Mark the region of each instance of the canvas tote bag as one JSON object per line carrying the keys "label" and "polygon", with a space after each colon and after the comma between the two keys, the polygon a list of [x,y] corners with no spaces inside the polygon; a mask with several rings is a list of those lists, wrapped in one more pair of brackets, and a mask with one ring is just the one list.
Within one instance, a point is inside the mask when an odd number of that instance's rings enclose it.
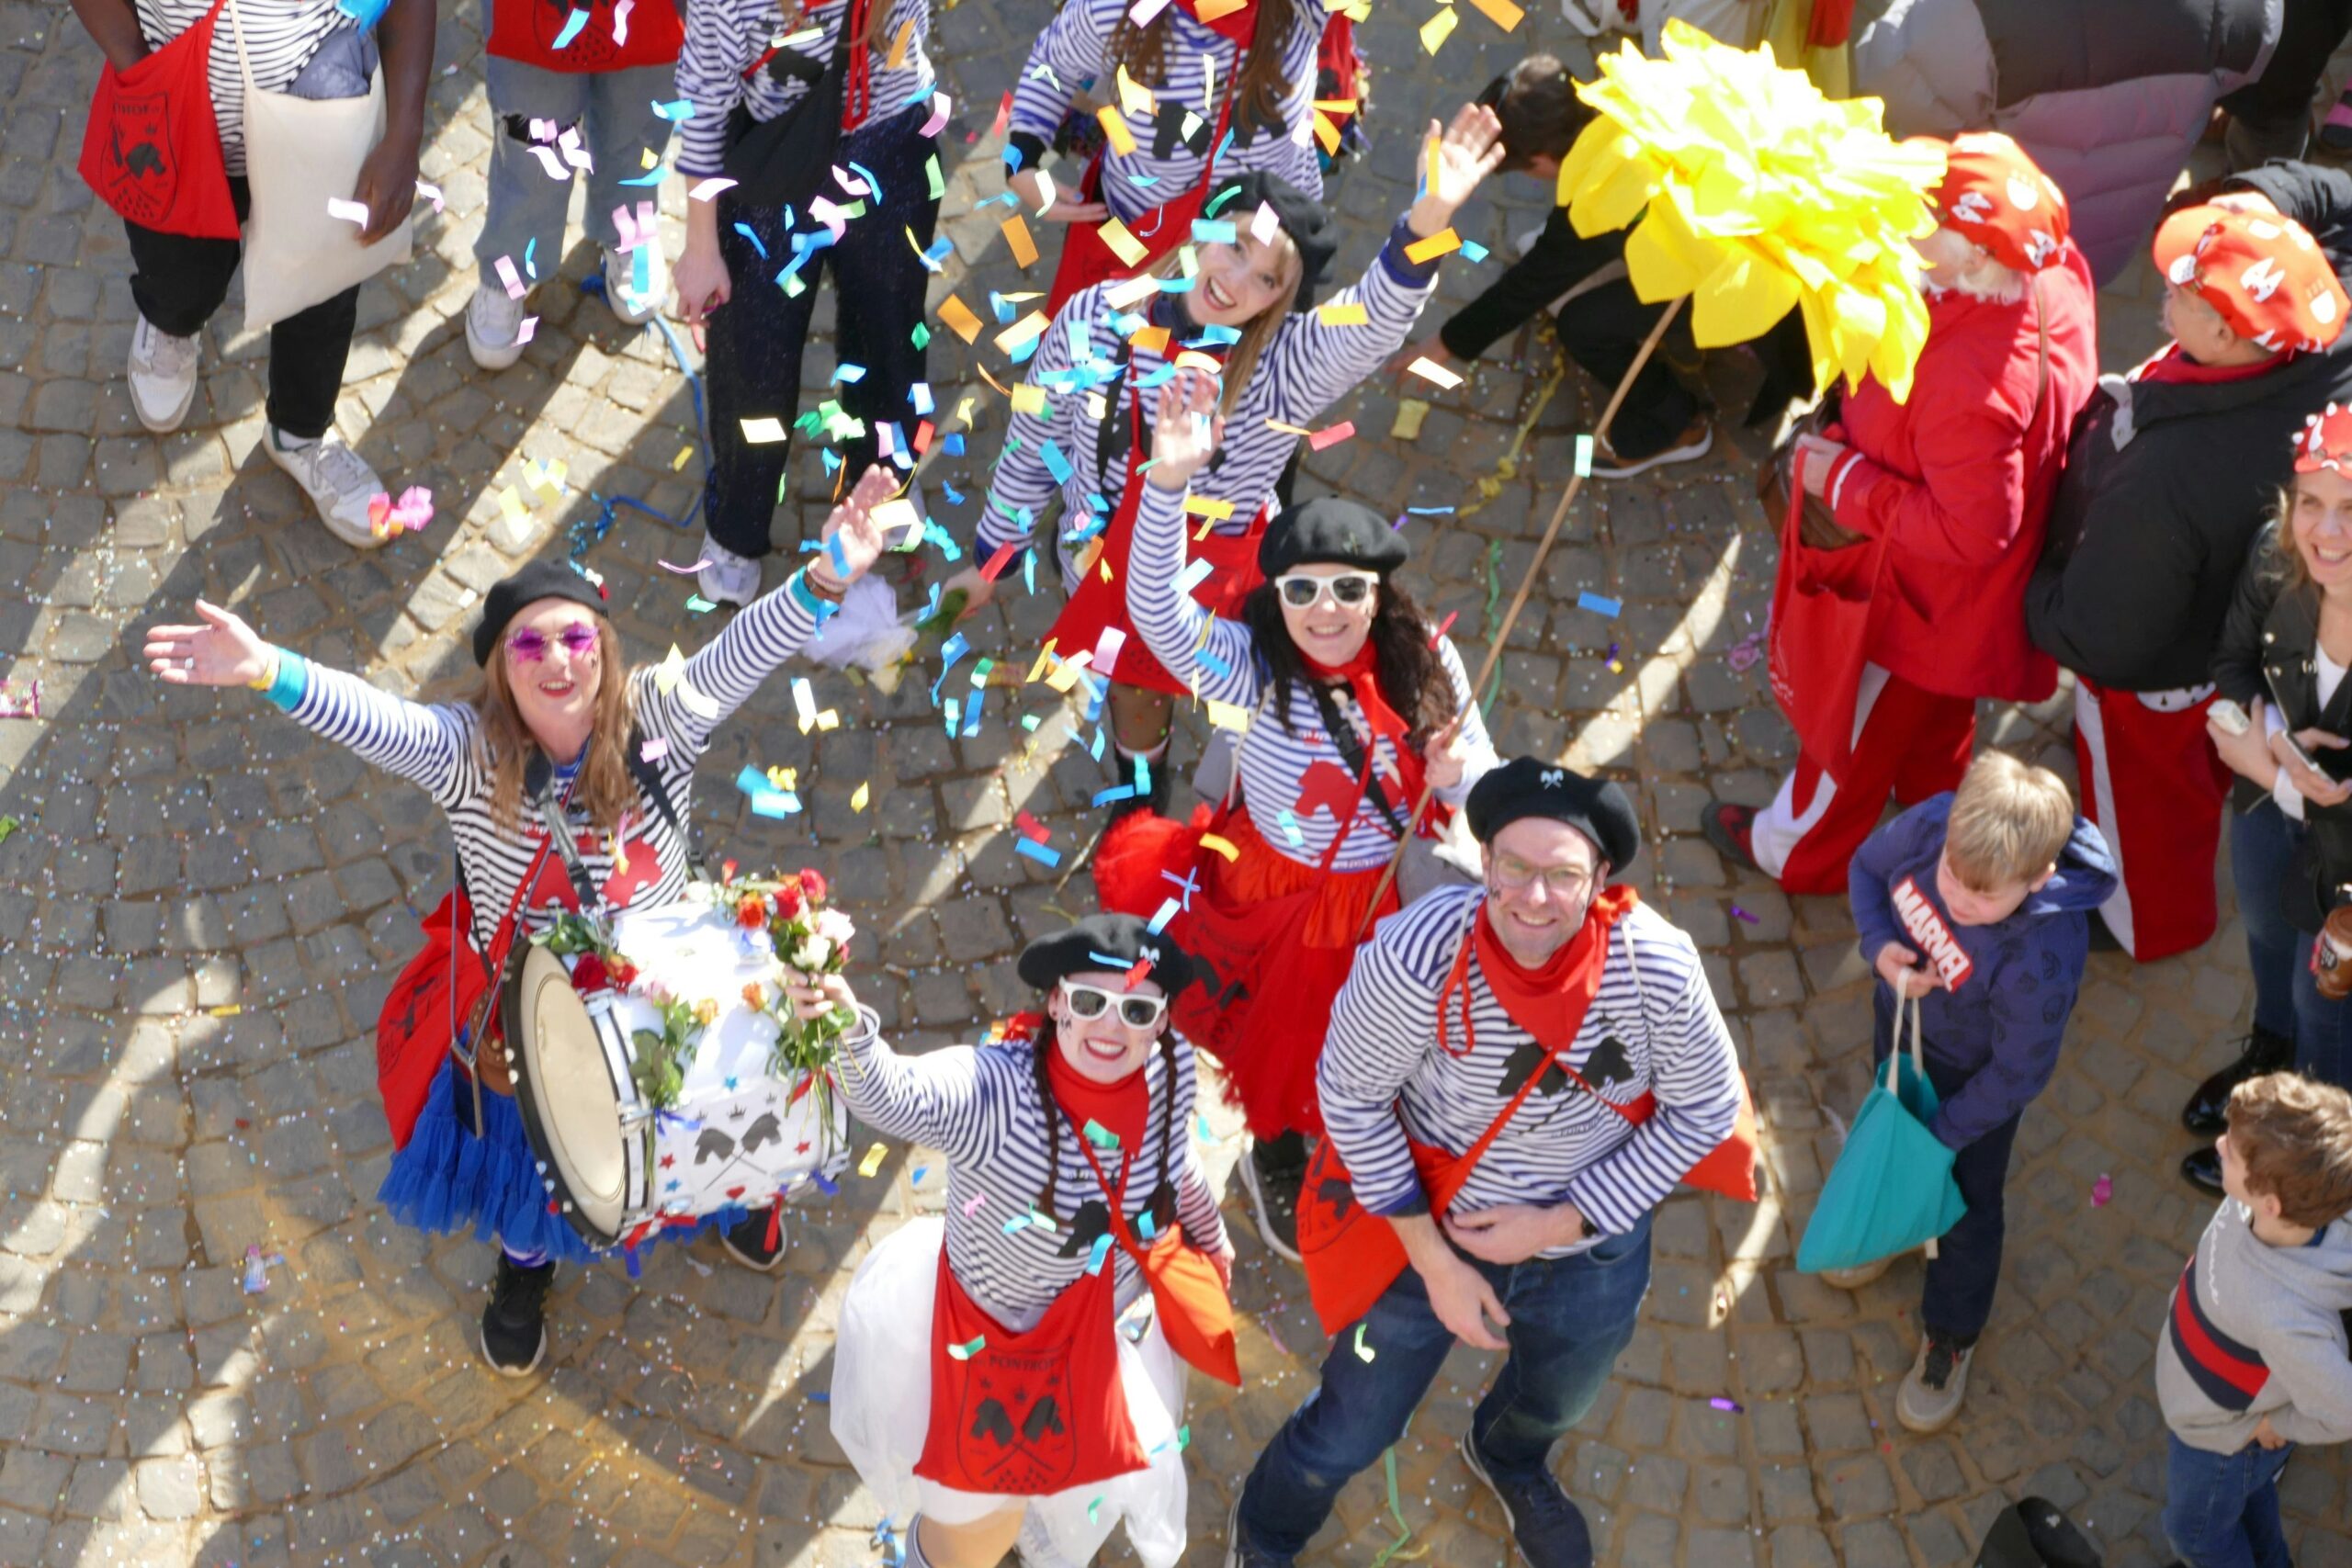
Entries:
{"label": "canvas tote bag", "polygon": [[246,330],[258,331],[328,299],[389,266],[406,263],[413,251],[409,220],[374,245],[361,246],[356,224],[328,212],[327,200],[350,197],[362,164],[384,134],[388,118],[380,64],[364,97],[314,100],[257,88],[246,51],[237,0],[227,0],[244,85],[243,124],[251,206],[243,234],[243,264]]}

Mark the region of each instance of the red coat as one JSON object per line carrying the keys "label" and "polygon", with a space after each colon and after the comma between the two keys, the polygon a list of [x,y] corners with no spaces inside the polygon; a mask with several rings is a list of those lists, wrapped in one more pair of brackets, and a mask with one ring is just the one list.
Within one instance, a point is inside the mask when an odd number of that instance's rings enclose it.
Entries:
{"label": "red coat", "polygon": [[[1855,451],[1831,473],[1830,502],[1839,525],[1888,541],[1883,573],[1872,586],[1869,659],[1927,691],[1955,696],[2039,702],[2055,690],[2056,664],[2029,640],[2022,607],[2025,587],[2041,555],[2046,521],[2075,415],[2092,394],[2098,377],[2093,279],[2079,253],[2070,248],[2063,260],[2042,270],[2038,284],[2048,335],[2048,382],[2037,401],[2039,349],[2033,298],[2001,304],[1951,291],[1929,293],[1929,331],[1907,403],[1898,403],[1872,378],[1845,398],[1840,429],[1827,431]],[[1871,553],[1856,547],[1837,557],[1863,558]]]}

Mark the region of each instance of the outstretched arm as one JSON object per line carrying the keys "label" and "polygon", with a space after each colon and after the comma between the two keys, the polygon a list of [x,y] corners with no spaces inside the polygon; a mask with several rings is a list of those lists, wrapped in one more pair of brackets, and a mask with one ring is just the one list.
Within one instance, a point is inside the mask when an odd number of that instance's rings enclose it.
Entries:
{"label": "outstretched arm", "polygon": [[1223,418],[1214,413],[1217,387],[1207,374],[1187,368],[1161,388],[1154,430],[1153,458],[1137,513],[1125,590],[1130,617],[1150,653],[1170,675],[1213,699],[1245,705],[1255,701],[1259,687],[1254,640],[1245,625],[1210,615],[1181,583],[1186,563],[1184,503],[1191,479],[1213,453],[1222,435]]}

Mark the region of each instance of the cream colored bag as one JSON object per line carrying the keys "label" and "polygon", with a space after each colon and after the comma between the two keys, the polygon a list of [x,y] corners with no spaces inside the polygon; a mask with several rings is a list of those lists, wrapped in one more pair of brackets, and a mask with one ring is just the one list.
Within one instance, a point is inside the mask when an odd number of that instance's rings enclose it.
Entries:
{"label": "cream colored bag", "polygon": [[354,222],[329,214],[327,201],[351,197],[362,164],[384,134],[388,118],[381,67],[375,71],[366,97],[316,100],[257,89],[245,48],[237,0],[228,0],[244,86],[243,125],[251,209],[243,229],[243,267],[246,329],[257,331],[324,301],[382,270],[408,261],[413,250],[409,220],[377,243],[362,247]]}

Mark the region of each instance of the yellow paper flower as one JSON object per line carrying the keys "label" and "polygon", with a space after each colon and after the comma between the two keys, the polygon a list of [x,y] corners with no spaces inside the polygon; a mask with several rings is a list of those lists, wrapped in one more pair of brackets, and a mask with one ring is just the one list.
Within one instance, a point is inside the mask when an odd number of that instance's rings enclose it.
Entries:
{"label": "yellow paper flower", "polygon": [[1579,235],[1634,225],[1624,252],[1633,287],[1648,302],[1691,295],[1691,332],[1702,348],[1758,338],[1793,307],[1804,312],[1817,390],[1841,373],[1851,385],[1872,373],[1899,401],[1905,398],[1928,325],[1909,242],[1936,227],[1928,195],[1943,176],[1939,151],[1897,144],[1883,130],[1878,99],[1826,100],[1803,73],[1778,67],[1769,48],[1752,52],[1728,47],[1677,19],[1665,26],[1663,59],[1644,58],[1631,43],[1600,61],[1600,78],[1577,89],[1598,114],[1562,163],[1557,191]]}

